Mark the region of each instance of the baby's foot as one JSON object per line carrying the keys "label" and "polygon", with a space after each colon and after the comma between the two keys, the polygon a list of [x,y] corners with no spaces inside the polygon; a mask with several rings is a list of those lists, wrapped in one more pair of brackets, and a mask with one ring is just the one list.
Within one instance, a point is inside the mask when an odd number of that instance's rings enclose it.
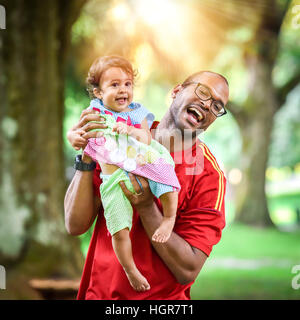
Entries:
{"label": "baby's foot", "polygon": [[162,222],[161,224],[154,233],[152,237],[152,240],[159,243],[163,243],[167,241],[169,238],[172,232],[175,220],[176,219],[170,218],[166,218],[164,217]]}
{"label": "baby's foot", "polygon": [[140,273],[138,269],[135,268],[135,269],[129,271],[125,271],[126,274],[130,283],[134,290],[139,291],[137,292],[142,292],[150,289],[150,286],[148,282],[144,276]]}

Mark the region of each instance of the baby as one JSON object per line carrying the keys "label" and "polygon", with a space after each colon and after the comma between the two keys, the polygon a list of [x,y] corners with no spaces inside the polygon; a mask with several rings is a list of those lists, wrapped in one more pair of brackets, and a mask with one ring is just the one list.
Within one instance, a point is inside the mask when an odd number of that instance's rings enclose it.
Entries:
{"label": "baby", "polygon": [[98,129],[99,133],[98,138],[90,138],[84,152],[98,162],[101,168],[102,183],[100,187],[101,200],[108,230],[112,236],[113,249],[128,278],[131,285],[136,291],[143,291],[151,289],[147,279],[140,273],[135,264],[132,254],[131,240],[129,234],[132,224],[132,216],[133,212],[131,204],[122,191],[119,182],[124,181],[125,185],[131,192],[135,192],[128,175],[128,172],[148,178],[151,191],[161,202],[163,209],[163,221],[153,235],[151,240],[162,243],[167,241],[171,234],[175,222],[178,199],[178,192],[180,186],[174,170],[174,162],[168,151],[156,141],[151,139],[150,128],[155,116],[141,105],[133,101],[133,89],[135,73],[130,63],[124,58],[117,56],[107,56],[96,59],[90,68],[87,80],[90,92],[96,98],[91,101],[90,108],[98,111],[105,120],[106,129]]}

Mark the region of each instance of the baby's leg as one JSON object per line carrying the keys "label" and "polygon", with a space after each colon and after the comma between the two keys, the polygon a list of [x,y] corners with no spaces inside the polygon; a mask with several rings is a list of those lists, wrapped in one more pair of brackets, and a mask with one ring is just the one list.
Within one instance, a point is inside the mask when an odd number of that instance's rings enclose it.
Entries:
{"label": "baby's leg", "polygon": [[112,243],[115,253],[127,276],[131,285],[135,290],[140,291],[148,290],[150,286],[146,279],[141,275],[134,262],[132,252],[131,241],[129,235],[129,231],[132,224],[132,214],[133,212],[131,204],[124,194],[119,184],[120,181],[124,181],[127,188],[132,192],[135,192],[129,178],[122,169],[118,169],[110,175],[102,175],[103,182],[100,186],[101,199],[104,210],[104,214],[108,231],[112,234]]}
{"label": "baby's leg", "polygon": [[160,198],[162,204],[163,210],[163,218],[162,222],[155,232],[154,233],[152,237],[152,240],[156,242],[162,243],[166,242],[169,238],[172,232],[175,223],[178,201],[178,192],[168,192],[161,195]]}
{"label": "baby's leg", "polygon": [[136,291],[145,291],[150,289],[150,285],[144,276],[140,273],[135,264],[133,259],[131,242],[128,228],[119,231],[112,236],[112,242],[115,253],[126,274],[131,285]]}

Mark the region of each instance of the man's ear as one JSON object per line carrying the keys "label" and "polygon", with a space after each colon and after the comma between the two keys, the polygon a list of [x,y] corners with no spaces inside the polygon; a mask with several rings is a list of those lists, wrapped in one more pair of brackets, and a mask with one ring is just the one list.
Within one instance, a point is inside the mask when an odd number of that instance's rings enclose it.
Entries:
{"label": "man's ear", "polygon": [[182,85],[180,84],[179,84],[173,88],[171,96],[173,100],[174,99],[179,91],[182,89]]}
{"label": "man's ear", "polygon": [[100,99],[102,99],[102,91],[98,88],[94,88],[93,91],[94,96]]}

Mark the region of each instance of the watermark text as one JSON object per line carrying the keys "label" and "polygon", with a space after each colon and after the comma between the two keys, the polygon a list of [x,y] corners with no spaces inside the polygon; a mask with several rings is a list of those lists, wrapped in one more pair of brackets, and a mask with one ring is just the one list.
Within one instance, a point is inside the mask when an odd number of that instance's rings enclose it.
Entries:
{"label": "watermark text", "polygon": [[6,289],[6,272],[4,266],[0,265],[0,289]]}
{"label": "watermark text", "polygon": [[[134,139],[130,136],[121,135],[104,137],[103,132],[99,131],[96,138],[90,142],[92,146],[90,151],[94,154],[91,156],[99,162],[106,162],[106,157],[110,163],[118,166],[129,172],[133,172],[139,174],[141,167],[147,164],[150,168],[152,164],[160,161],[161,165],[176,164],[181,164],[185,163],[185,175],[199,175],[203,172],[204,166],[204,157],[208,151],[204,146],[197,138],[204,130],[194,130],[185,129],[183,130],[175,129],[171,132],[166,129],[153,129],[152,132],[156,141],[162,144],[158,151],[154,145],[151,150],[144,147],[138,142],[139,138]],[[171,161],[167,156],[168,150],[172,150],[175,158]],[[97,147],[102,145],[102,149]],[[215,166],[214,160],[211,160]]]}
{"label": "watermark text", "polygon": [[293,278],[291,284],[293,289],[298,290],[300,287],[300,265],[297,265],[293,266],[291,273],[296,274]]}

